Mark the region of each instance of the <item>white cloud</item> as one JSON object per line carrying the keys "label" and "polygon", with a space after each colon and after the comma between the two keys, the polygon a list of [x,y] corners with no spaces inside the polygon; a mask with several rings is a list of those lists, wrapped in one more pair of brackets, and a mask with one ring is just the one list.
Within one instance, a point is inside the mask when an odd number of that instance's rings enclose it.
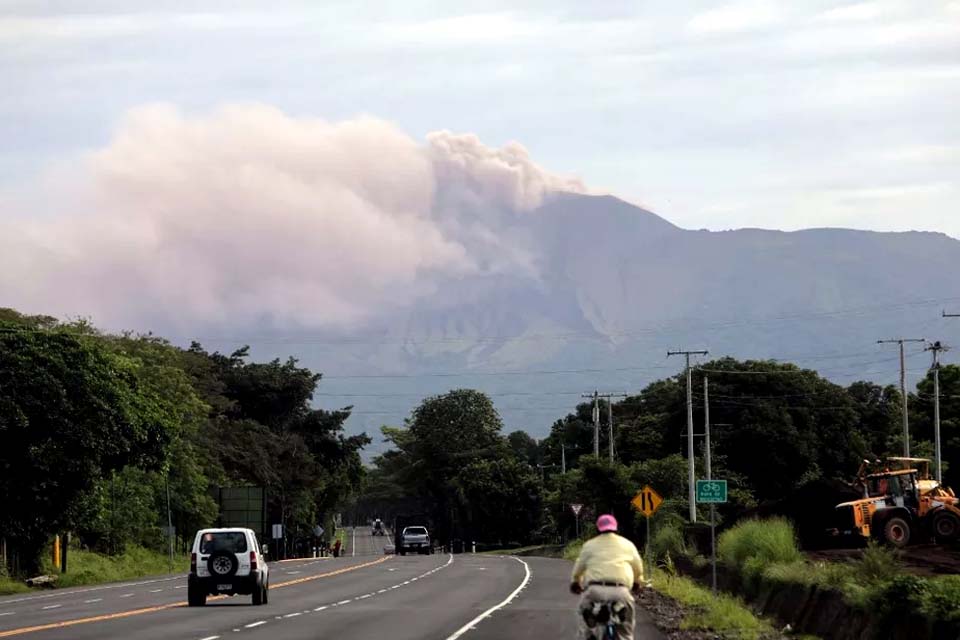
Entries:
{"label": "white cloud", "polygon": [[766,1],[760,1],[729,4],[694,15],[687,23],[686,28],[688,32],[699,35],[726,34],[737,33],[767,28],[780,22],[783,18],[783,14],[776,4]]}
{"label": "white cloud", "polygon": [[265,106],[231,106],[204,117],[189,117],[169,105],[139,108],[128,115],[107,147],[87,156],[76,168],[96,194],[86,201],[60,202],[62,213],[50,219],[33,221],[25,217],[4,220],[0,235],[0,295],[6,304],[54,313],[90,315],[111,327],[144,326],[150,321],[165,326],[270,323],[282,326],[345,327],[431,292],[437,280],[492,269],[531,268],[523,251],[498,236],[495,225],[451,207],[437,208],[434,201],[449,192],[471,194],[508,212],[535,208],[547,191],[556,188],[582,188],[578,183],[557,178],[532,163],[519,144],[491,150],[472,135],[432,134],[426,147],[382,120],[364,118],[335,123],[289,116]]}
{"label": "white cloud", "polygon": [[900,7],[894,2],[871,1],[841,6],[827,10],[815,16],[814,20],[824,22],[839,22],[872,20],[890,14]]}

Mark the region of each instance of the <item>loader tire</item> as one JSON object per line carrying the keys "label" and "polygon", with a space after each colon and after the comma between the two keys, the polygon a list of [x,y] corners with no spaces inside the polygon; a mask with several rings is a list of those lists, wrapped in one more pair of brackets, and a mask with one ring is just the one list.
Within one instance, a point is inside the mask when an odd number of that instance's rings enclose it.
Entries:
{"label": "loader tire", "polygon": [[943,511],[934,515],[933,522],[933,530],[938,542],[954,542],[960,535],[960,518],[954,513],[947,511]]}
{"label": "loader tire", "polygon": [[911,536],[911,528],[908,521],[900,517],[891,517],[886,522],[884,526],[884,538],[888,544],[897,548],[901,548],[905,547],[909,544]]}

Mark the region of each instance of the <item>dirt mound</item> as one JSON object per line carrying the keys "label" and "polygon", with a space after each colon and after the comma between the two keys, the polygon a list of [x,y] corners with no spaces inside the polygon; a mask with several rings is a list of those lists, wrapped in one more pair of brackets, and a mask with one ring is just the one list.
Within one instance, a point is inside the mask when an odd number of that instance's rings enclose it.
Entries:
{"label": "dirt mound", "polygon": [[[903,565],[904,570],[915,575],[929,577],[940,575],[951,575],[960,573],[960,546],[954,545],[950,546],[925,544],[912,546],[896,552],[898,557]],[[863,551],[859,549],[823,549],[805,552],[810,560],[834,562],[845,561],[854,561],[861,558]]]}

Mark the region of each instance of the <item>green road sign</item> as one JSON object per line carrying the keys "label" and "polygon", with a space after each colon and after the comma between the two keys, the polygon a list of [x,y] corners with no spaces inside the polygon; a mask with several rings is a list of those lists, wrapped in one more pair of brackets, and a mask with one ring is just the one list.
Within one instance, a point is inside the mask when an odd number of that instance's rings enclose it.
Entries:
{"label": "green road sign", "polygon": [[727,480],[698,480],[696,488],[696,499],[697,503],[715,504],[720,503],[727,503]]}

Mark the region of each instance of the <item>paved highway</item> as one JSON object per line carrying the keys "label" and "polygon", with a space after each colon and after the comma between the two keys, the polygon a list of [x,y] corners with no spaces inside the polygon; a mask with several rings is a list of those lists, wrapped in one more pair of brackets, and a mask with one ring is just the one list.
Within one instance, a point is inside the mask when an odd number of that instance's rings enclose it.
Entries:
{"label": "paved highway", "polygon": [[[575,638],[576,623],[573,611],[576,601],[566,590],[570,564],[560,560],[473,555],[387,556],[382,554],[383,538],[372,537],[367,528],[350,531],[346,557],[276,563],[271,566],[270,604],[259,607],[251,606],[249,597],[211,599],[205,608],[185,607],[185,575],[96,587],[0,598],[0,638],[14,637],[41,640],[94,640],[135,638],[139,640],[299,640],[340,637],[400,640],[489,640],[511,638]],[[638,640],[659,640],[663,638],[644,616],[638,621]]]}

